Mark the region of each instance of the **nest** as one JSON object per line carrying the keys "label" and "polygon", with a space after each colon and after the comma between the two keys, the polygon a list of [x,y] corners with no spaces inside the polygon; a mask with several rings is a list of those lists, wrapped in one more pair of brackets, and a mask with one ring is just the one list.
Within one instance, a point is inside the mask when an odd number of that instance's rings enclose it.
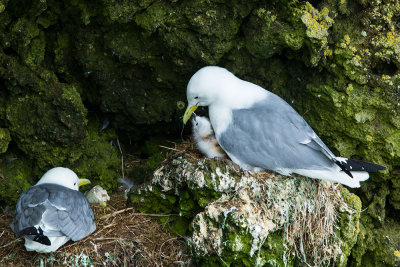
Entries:
{"label": "nest", "polygon": [[[270,193],[269,196],[264,195],[261,199],[268,199],[269,202],[259,201],[259,208],[264,210],[264,214],[269,214],[269,218],[274,218],[282,231],[282,238],[289,248],[288,253],[293,255],[305,265],[310,266],[319,266],[328,264],[338,259],[342,252],[341,248],[343,240],[338,236],[339,228],[339,220],[338,215],[340,207],[350,208],[342,199],[341,194],[342,186],[331,182],[312,179],[295,175],[291,177],[281,177],[275,180],[277,174],[270,172],[261,172],[255,173],[240,170],[239,172],[248,174],[254,178],[262,188],[264,194]],[[191,142],[175,145],[169,158],[176,158],[182,156],[188,161],[194,164],[200,159],[205,158],[196,148],[192,141]],[[287,179],[298,179],[300,186],[304,188],[295,192],[297,193],[281,191],[292,183],[286,183]],[[238,194],[238,190],[233,192],[224,192],[232,195],[226,198],[232,200],[233,196]],[[250,193],[255,188],[241,188],[241,190],[248,190]],[[226,163],[230,165],[237,165],[226,159]],[[291,189],[297,188],[292,186]],[[163,161],[163,165],[167,163]]]}
{"label": "nest", "polygon": [[95,215],[96,231],[87,237],[77,242],[69,242],[60,248],[55,253],[45,254],[26,251],[23,238],[16,239],[9,226],[14,216],[4,210],[0,216],[0,265],[5,266],[118,266],[189,266],[191,261],[186,252],[186,242],[182,237],[173,235],[154,217],[163,215],[135,213],[133,208],[127,207],[125,199],[121,190],[110,196],[110,200],[105,208],[99,205],[91,205]]}

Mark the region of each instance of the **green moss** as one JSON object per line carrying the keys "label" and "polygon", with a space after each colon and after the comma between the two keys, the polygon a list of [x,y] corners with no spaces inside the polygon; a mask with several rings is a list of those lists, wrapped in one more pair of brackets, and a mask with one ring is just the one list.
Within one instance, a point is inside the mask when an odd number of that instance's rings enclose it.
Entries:
{"label": "green moss", "polygon": [[190,221],[188,218],[182,217],[174,217],[173,219],[169,218],[171,222],[170,223],[168,226],[168,229],[174,233],[183,236],[185,236],[188,232]]}
{"label": "green moss", "polygon": [[297,50],[303,46],[304,33],[301,29],[297,29],[288,23],[280,20],[278,16],[282,16],[281,14],[277,14],[276,11],[266,10],[262,8],[253,11],[254,16],[251,17],[246,34],[246,47],[251,54],[259,58],[268,58],[280,52],[287,47]]}
{"label": "green moss", "polygon": [[112,130],[108,130],[100,132],[98,124],[93,123],[88,125],[88,136],[81,149],[82,155],[79,159],[69,164],[73,167],[73,170],[77,173],[79,177],[90,179],[93,184],[101,185],[105,190],[110,191],[114,190],[118,184],[118,180],[121,176],[121,164],[120,155],[118,149],[111,145],[110,140],[116,139],[116,133]]}
{"label": "green moss", "polygon": [[341,210],[339,221],[339,229],[338,233],[340,236],[343,242],[341,246],[342,253],[336,261],[338,266],[346,266],[349,257],[352,249],[356,243],[359,237],[360,229],[360,225],[359,221],[361,213],[361,200],[355,195],[350,193],[346,188],[342,188],[341,193],[340,193],[343,200],[348,205],[346,210]]}
{"label": "green moss", "polygon": [[273,266],[277,267],[284,266],[293,266],[293,259],[289,258],[286,258],[288,252],[287,248],[283,243],[281,234],[278,233],[270,234],[258,252],[254,256],[249,258],[248,254],[251,248],[251,235],[248,233],[241,233],[238,235],[234,234],[229,241],[226,241],[228,246],[230,245],[237,246],[240,241],[240,247],[232,248],[238,253],[230,254],[224,254],[223,258],[218,256],[196,257],[195,259],[198,264],[202,266]]}
{"label": "green moss", "polygon": [[161,149],[160,145],[167,145],[164,139],[157,137],[152,137],[145,141],[144,144],[140,145],[136,148],[134,152],[138,158],[144,158],[140,164],[134,165],[131,169],[127,170],[127,176],[128,176],[137,183],[142,183],[149,180],[154,170],[159,167],[160,163],[164,160],[167,155],[167,151],[165,149]]}
{"label": "green moss", "polygon": [[153,171],[154,171],[156,167],[158,167],[160,163],[164,160],[164,154],[154,154],[151,156],[143,163],[134,167],[130,172],[128,172],[129,177],[136,182],[141,183],[149,180]]}
{"label": "green moss", "polygon": [[15,46],[22,50],[30,44],[32,39],[38,36],[40,32],[39,29],[35,23],[26,18],[20,18],[12,25],[11,30],[12,37],[14,41]]}
{"label": "green moss", "polygon": [[57,22],[57,14],[54,12],[50,10],[47,10],[46,12],[37,18],[36,23],[46,29],[53,25],[55,25]]}
{"label": "green moss", "polygon": [[352,253],[353,258],[351,263],[358,266],[365,266],[369,267],[376,266],[397,266],[400,262],[399,254],[398,253],[400,246],[400,233],[399,235],[400,228],[397,222],[390,219],[384,222],[384,226],[381,228],[372,230],[361,226],[361,232],[357,241],[357,243]]}
{"label": "green moss", "polygon": [[[68,160],[73,161],[77,160],[83,153],[79,149],[82,142],[86,137],[86,121],[85,119],[86,111],[76,90],[73,86],[65,86],[60,84],[56,84],[55,92],[47,91],[45,92],[51,95],[45,95],[41,93],[22,96],[12,98],[7,104],[7,119],[10,124],[9,130],[16,140],[18,147],[28,155],[34,156],[37,161],[40,169],[45,169],[49,166],[60,166]],[[70,97],[73,91],[75,97]]]}
{"label": "green moss", "polygon": [[170,214],[177,210],[176,209],[177,198],[171,194],[166,193],[161,191],[160,188],[151,186],[148,190],[136,190],[130,194],[128,200],[129,204],[137,208],[140,212],[147,213],[155,213]]}
{"label": "green moss", "polygon": [[0,160],[0,205],[9,205],[13,209],[17,201],[20,194],[32,185],[33,175],[33,166],[31,161],[25,158],[17,158],[11,154],[6,156],[4,154]]}
{"label": "green moss", "polygon": [[0,13],[4,12],[4,11],[6,7],[6,3],[1,3],[0,6]]}
{"label": "green moss", "polygon": [[41,32],[38,37],[33,39],[30,44],[28,50],[24,56],[24,60],[27,66],[28,66],[33,69],[40,65],[44,59],[45,49],[45,37],[43,32]]}
{"label": "green moss", "polygon": [[108,0],[104,2],[105,9],[107,13],[107,17],[110,21],[114,22],[122,23],[126,23],[133,20],[135,18],[135,14],[140,11],[149,6],[155,0],[147,0],[135,2],[132,2],[128,0],[119,1],[113,0]]}
{"label": "green moss", "polygon": [[8,147],[9,142],[11,141],[11,137],[9,132],[8,129],[2,128],[0,128],[0,154],[6,152]]}
{"label": "green moss", "polygon": [[167,3],[163,2],[156,2],[146,9],[146,11],[142,13],[137,15],[135,18],[135,22],[140,26],[150,33],[155,31],[158,28],[165,22],[169,14],[169,13],[173,13],[171,8]]}

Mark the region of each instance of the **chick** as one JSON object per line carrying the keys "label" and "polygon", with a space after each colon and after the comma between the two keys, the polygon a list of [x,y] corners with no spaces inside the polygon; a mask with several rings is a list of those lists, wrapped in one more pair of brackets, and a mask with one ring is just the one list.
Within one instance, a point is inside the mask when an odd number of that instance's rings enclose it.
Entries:
{"label": "chick", "polygon": [[217,141],[213,130],[210,122],[208,118],[195,115],[192,120],[192,131],[194,139],[198,148],[206,157],[211,158],[219,158],[223,159],[227,158],[227,155],[219,145]]}

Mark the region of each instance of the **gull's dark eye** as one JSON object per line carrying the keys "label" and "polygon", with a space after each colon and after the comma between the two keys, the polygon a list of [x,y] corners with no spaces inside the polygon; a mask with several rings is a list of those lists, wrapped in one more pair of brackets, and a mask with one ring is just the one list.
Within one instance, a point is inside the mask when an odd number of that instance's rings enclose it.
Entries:
{"label": "gull's dark eye", "polygon": [[75,187],[76,183],[75,181],[74,185]]}
{"label": "gull's dark eye", "polygon": [[194,98],[194,99],[198,99],[200,97],[197,96],[195,97]]}
{"label": "gull's dark eye", "polygon": [[198,123],[196,123],[196,126],[198,126]]}

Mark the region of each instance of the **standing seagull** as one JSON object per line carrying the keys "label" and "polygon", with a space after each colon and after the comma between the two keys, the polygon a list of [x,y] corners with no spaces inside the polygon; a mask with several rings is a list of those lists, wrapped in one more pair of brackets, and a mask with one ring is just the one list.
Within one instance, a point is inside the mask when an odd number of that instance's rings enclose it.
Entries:
{"label": "standing seagull", "polygon": [[31,187],[22,193],[18,200],[13,221],[10,226],[17,237],[24,236],[25,240],[25,246],[28,251],[34,251],[44,253],[54,252],[61,246],[71,239],[74,241],[80,240],[93,232],[96,228],[94,221],[94,215],[85,196],[78,191],[79,186],[90,183],[88,179],[79,179],[73,171],[67,168],[57,167],[46,172],[42,177],[37,184]]}
{"label": "standing seagull", "polygon": [[387,169],[385,167],[371,163],[344,158],[336,157],[322,141],[302,117],[286,102],[278,96],[252,83],[239,79],[226,69],[213,66],[209,66],[201,69],[194,74],[187,85],[187,95],[188,105],[183,120],[185,124],[198,106],[209,106],[209,117],[218,142],[231,159],[243,169],[257,171],[268,169],[284,175],[295,173],[309,177],[341,183],[353,188],[360,187],[360,181],[366,181],[369,176],[368,172]]}

